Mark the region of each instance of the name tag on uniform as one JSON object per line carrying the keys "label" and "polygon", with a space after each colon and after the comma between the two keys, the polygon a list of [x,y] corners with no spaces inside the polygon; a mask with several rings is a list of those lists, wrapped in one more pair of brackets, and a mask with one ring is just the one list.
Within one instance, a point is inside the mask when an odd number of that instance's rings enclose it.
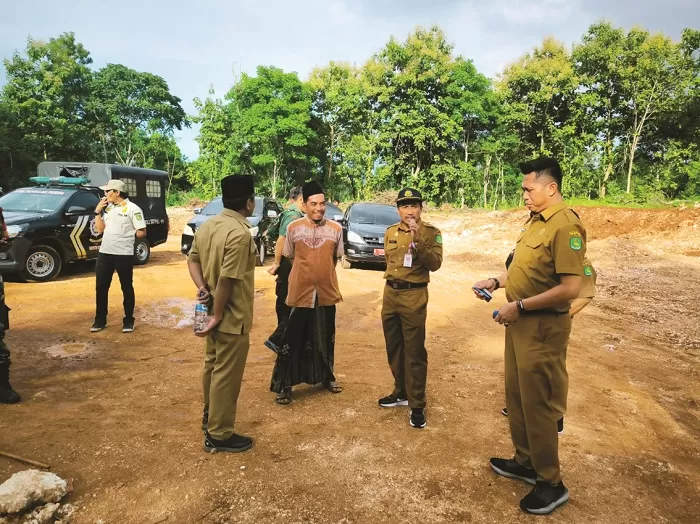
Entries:
{"label": "name tag on uniform", "polygon": [[412,267],[412,262],[413,258],[411,254],[409,253],[407,253],[404,257],[403,267],[407,267],[408,268]]}

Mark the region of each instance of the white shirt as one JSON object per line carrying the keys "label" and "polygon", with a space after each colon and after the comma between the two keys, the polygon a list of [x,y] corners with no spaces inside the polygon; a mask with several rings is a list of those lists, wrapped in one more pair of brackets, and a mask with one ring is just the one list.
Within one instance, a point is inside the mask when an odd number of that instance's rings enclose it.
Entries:
{"label": "white shirt", "polygon": [[103,217],[105,227],[99,252],[104,254],[121,255],[134,255],[135,236],[136,230],[146,228],[147,226],[140,207],[127,199],[125,200],[119,204],[109,204],[105,210]]}

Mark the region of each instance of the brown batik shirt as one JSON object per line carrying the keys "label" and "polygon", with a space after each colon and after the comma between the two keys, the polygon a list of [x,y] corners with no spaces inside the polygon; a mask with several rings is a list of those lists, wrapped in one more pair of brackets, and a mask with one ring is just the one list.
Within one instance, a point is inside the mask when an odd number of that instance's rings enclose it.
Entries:
{"label": "brown batik shirt", "polygon": [[306,217],[293,221],[288,227],[283,254],[294,261],[289,278],[289,288],[286,304],[291,307],[314,308],[316,304],[320,306],[333,306],[342,300],[336,273],[336,261],[344,254],[342,228],[335,222],[324,219],[317,223]]}

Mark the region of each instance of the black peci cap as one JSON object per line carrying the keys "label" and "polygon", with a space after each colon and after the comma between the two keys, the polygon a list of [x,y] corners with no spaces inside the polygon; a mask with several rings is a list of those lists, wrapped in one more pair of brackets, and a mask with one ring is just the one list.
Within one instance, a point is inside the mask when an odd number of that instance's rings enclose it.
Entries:
{"label": "black peci cap", "polygon": [[224,178],[221,181],[222,197],[227,199],[246,198],[253,196],[255,192],[253,177],[248,175],[232,175]]}

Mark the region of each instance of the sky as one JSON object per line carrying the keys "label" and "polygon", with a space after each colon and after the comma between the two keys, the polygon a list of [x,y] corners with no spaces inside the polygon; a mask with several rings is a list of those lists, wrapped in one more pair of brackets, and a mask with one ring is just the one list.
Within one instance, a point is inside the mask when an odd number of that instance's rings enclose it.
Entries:
{"label": "sky", "polygon": [[[47,40],[70,30],[90,52],[96,69],[113,62],[162,76],[190,115],[194,112],[193,97],[205,98],[212,87],[218,96],[224,95],[242,72],[254,74],[257,65],[274,65],[286,71],[296,71],[303,80],[314,67],[325,66],[330,60],[362,64],[392,37],[403,41],[416,26],[440,25],[457,53],[473,60],[479,70],[490,78],[550,35],[568,44],[578,41],[592,23],[604,18],[625,29],[637,25],[654,32],[660,31],[677,40],[685,26],[700,30],[700,0],[286,0],[102,0],[70,0],[66,2],[51,0],[0,0],[0,57],[8,58],[16,51],[24,51],[29,36],[37,40]],[[195,127],[175,133],[182,151],[192,160],[198,156]],[[0,83],[4,83],[4,69],[0,74]]]}

